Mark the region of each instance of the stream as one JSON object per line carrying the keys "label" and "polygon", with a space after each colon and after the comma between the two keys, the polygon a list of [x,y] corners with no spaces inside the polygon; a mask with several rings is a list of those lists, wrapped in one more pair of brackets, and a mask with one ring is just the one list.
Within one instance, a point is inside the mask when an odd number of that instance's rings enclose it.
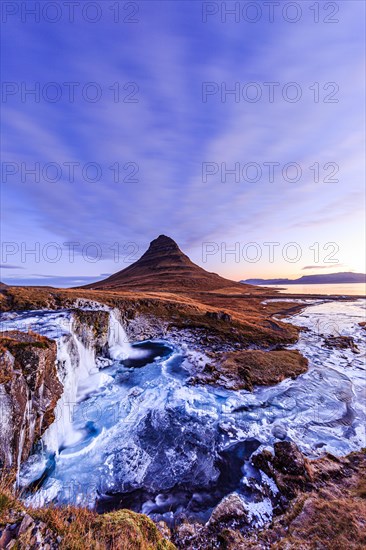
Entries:
{"label": "stream", "polygon": [[[170,341],[154,340],[125,344],[122,326],[110,342],[113,358],[108,361],[94,357],[92,351],[78,341],[79,365],[86,372],[71,384],[62,400],[56,421],[45,433],[42,441],[21,468],[18,480],[26,501],[33,505],[74,503],[95,508],[100,512],[123,507],[147,514],[156,521],[163,520],[171,525],[185,517],[206,522],[214,507],[227,495],[236,490],[247,503],[255,524],[259,526],[270,519],[278,488],[265,474],[253,468],[249,460],[253,453],[272,448],[274,441],[293,440],[310,459],[328,452],[341,456],[365,446],[366,397],[365,380],[365,331],[358,323],[365,320],[365,299],[346,302],[326,302],[310,305],[287,321],[307,329],[290,349],[298,349],[309,361],[309,370],[304,374],[271,387],[257,387],[253,392],[228,390],[213,386],[192,386],[186,383],[190,374],[188,360],[181,348]],[[70,354],[70,312],[23,312],[2,315],[1,330],[29,328],[57,340],[58,357],[70,356],[66,368],[72,368],[73,358]],[[324,344],[324,335],[351,335],[360,352],[355,354],[349,349],[329,349]]]}

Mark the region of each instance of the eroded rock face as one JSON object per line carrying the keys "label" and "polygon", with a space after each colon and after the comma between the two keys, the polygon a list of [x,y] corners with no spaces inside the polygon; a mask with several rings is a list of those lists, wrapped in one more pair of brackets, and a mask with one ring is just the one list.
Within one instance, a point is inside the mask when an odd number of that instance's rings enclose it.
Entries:
{"label": "eroded rock face", "polygon": [[73,325],[76,334],[85,346],[92,347],[95,349],[96,354],[107,355],[108,341],[108,334],[110,319],[110,313],[106,310],[91,310],[73,309]]}
{"label": "eroded rock face", "polygon": [[299,489],[305,489],[310,483],[311,478],[310,471],[309,462],[294,442],[286,441],[282,441],[274,443],[274,455],[268,451],[264,451],[258,455],[254,455],[252,459],[253,464],[274,480],[282,495],[288,499],[293,499]]}
{"label": "eroded rock face", "polygon": [[139,314],[135,314],[131,312],[129,317],[125,317],[125,324],[126,332],[130,341],[140,341],[155,338],[167,338],[168,323],[160,319],[153,316]]}
{"label": "eroded rock face", "polygon": [[20,463],[28,457],[33,446],[54,419],[53,411],[62,392],[62,387],[58,379],[56,369],[56,346],[55,342],[33,333],[24,333],[16,331],[3,332],[0,339],[0,395],[1,417],[0,440],[0,466],[17,469]]}

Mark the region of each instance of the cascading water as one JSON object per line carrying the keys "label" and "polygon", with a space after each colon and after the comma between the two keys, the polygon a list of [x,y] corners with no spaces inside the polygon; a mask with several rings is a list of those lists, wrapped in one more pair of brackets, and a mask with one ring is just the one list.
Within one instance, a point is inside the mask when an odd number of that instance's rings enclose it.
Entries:
{"label": "cascading water", "polygon": [[118,318],[119,314],[118,310],[112,310],[110,313],[110,318],[108,334],[108,340],[109,354],[111,359],[118,360],[125,359],[132,353],[132,348],[128,341],[127,336],[123,328],[121,323]]}

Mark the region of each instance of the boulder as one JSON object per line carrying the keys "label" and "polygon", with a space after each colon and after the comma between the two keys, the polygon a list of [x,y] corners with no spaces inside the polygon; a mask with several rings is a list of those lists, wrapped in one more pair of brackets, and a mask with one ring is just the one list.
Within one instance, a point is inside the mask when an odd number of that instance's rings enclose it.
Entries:
{"label": "boulder", "polygon": [[329,336],[324,338],[324,342],[326,347],[330,348],[339,349],[350,349],[354,353],[359,353],[359,350],[352,337],[348,336]]}
{"label": "boulder", "polygon": [[248,524],[248,512],[247,508],[245,504],[238,494],[232,493],[221,500],[221,502],[217,505],[213,511],[209,520],[209,525],[220,523],[229,524],[233,523],[238,524],[238,522]]}

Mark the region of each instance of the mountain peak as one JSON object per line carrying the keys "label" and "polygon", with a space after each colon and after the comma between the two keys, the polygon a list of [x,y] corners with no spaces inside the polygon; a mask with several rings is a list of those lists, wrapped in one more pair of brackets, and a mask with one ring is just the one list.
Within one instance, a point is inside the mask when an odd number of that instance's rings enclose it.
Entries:
{"label": "mountain peak", "polygon": [[157,238],[150,242],[150,245],[148,250],[155,249],[169,248],[173,250],[179,250],[179,248],[176,242],[171,238],[165,235],[159,235]]}

